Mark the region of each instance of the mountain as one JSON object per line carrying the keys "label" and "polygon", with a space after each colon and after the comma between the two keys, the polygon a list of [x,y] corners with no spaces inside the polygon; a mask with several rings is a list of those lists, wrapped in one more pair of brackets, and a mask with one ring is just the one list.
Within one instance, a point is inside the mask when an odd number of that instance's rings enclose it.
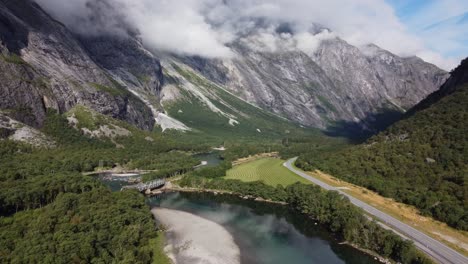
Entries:
{"label": "mountain", "polygon": [[[73,32],[50,16],[33,1],[4,1],[0,2],[0,79],[0,109],[10,117],[27,125],[38,128],[42,126],[48,108],[65,114],[78,104],[97,112],[125,121],[142,129],[151,130],[156,126],[164,131],[171,129],[225,135],[285,135],[285,131],[300,130],[300,126],[327,129],[334,127],[342,131],[350,125],[373,130],[379,122],[389,119],[387,114],[400,113],[408,109],[434,90],[446,79],[446,72],[417,58],[401,58],[374,45],[358,48],[337,37],[327,37],[311,52],[289,47],[288,40],[281,39],[289,32],[279,25],[274,36],[279,48],[267,51],[259,39],[259,31],[251,32],[229,44],[236,56],[224,59],[210,59],[172,54],[146,48],[135,29],[123,24],[123,33],[86,34]],[[325,34],[329,30],[316,26],[316,35]],[[97,8],[95,12],[104,12],[102,8]]]}
{"label": "mountain", "polygon": [[232,93],[253,104],[306,126],[318,127],[324,129],[332,127],[336,123],[354,123],[362,127],[375,128],[375,120],[379,114],[387,112],[404,112],[441,86],[447,77],[446,72],[415,57],[401,58],[374,45],[358,48],[337,37],[333,37],[323,40],[316,50],[308,54],[297,48],[290,48],[280,35],[272,35],[280,45],[275,51],[256,47],[259,36],[255,35],[242,38],[231,45],[236,54],[233,59],[218,59],[210,60],[197,57],[183,57],[182,61],[210,80],[224,87]]}
{"label": "mountain", "polygon": [[418,207],[422,213],[433,217],[459,229],[468,230],[468,205],[466,201],[467,191],[466,186],[468,167],[468,60],[466,59],[452,72],[450,77],[442,87],[413,108],[404,118],[377,135],[369,139],[366,143],[335,152],[321,153],[312,153],[304,156],[300,161],[300,166],[306,169],[319,169],[330,173],[335,176],[376,191],[385,196],[394,198],[399,201]]}
{"label": "mountain", "polygon": [[[123,120],[142,129],[151,130],[155,124],[164,129],[192,130],[210,132],[213,128],[223,134],[252,135],[284,134],[284,130],[294,130],[300,127],[284,119],[267,112],[243,101],[211,83],[190,83],[181,75],[170,64],[166,70],[166,84],[163,89],[164,80],[162,67],[159,60],[150,52],[146,50],[136,36],[119,36],[115,35],[93,36],[78,35],[71,32],[44,12],[36,3],[28,1],[15,2],[9,1],[0,1],[0,34],[2,41],[0,45],[2,55],[0,61],[1,74],[0,93],[0,110],[11,117],[33,127],[41,127],[43,123],[48,109],[54,109],[61,113],[72,111],[76,105],[82,105],[99,113]],[[168,101],[172,91],[181,87],[187,88],[186,97],[179,97],[176,101],[168,103],[165,111],[161,104]],[[190,127],[166,114],[166,111],[188,123]],[[10,131],[16,130],[5,125],[4,128]],[[191,116],[182,115],[182,109]],[[183,89],[176,94],[183,94]]]}
{"label": "mountain", "polygon": [[407,114],[408,116],[418,111],[425,109],[429,107],[443,98],[453,93],[462,85],[468,82],[468,58],[465,58],[458,67],[451,72],[451,76],[444,84],[440,89],[436,91],[431,94],[410,110]]}
{"label": "mountain", "polygon": [[30,1],[0,1],[0,49],[1,53],[0,66],[0,108],[7,111],[15,118],[27,124],[38,127],[43,124],[47,108],[53,108],[62,113],[70,109],[77,104],[85,105],[101,113],[124,120],[141,128],[152,129],[154,120],[151,110],[143,101],[131,93],[115,80],[111,74],[95,62],[88,51],[70,31],[43,11],[38,5]]}

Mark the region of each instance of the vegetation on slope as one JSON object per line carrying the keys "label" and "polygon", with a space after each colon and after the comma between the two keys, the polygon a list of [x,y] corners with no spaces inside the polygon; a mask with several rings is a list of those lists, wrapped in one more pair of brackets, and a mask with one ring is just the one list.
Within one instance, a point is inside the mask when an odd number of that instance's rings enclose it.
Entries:
{"label": "vegetation on slope", "polygon": [[340,178],[373,190],[384,196],[394,198],[398,201],[416,206],[423,214],[431,216],[460,230],[468,230],[468,200],[467,196],[468,164],[468,84],[460,87],[453,93],[443,98],[433,105],[410,116],[370,139],[363,145],[352,147],[337,151],[326,151],[312,152],[302,155],[296,164],[301,168],[307,170],[319,169]]}
{"label": "vegetation on slope", "polygon": [[185,99],[180,99],[165,106],[171,116],[181,121],[189,126],[209,135],[214,135],[219,137],[229,139],[231,138],[258,139],[268,140],[282,138],[292,135],[313,135],[325,137],[318,130],[304,129],[289,121],[252,105],[240,99],[213,83],[191,71],[182,68],[174,64],[174,69],[187,80],[201,89],[205,90],[217,98],[216,100],[210,100],[216,107],[225,113],[234,117],[237,122],[229,121],[231,119],[219,113],[213,112],[207,105],[195,96],[184,90],[180,89]]}

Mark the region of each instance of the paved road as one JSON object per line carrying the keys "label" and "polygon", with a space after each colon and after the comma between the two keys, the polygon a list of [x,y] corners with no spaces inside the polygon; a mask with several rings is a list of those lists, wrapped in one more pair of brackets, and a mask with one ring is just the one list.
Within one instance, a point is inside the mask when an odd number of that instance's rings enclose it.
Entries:
{"label": "paved road", "polygon": [[359,200],[340,190],[317,179],[312,177],[300,170],[296,169],[293,165],[297,158],[287,160],[283,165],[291,171],[300,176],[318,185],[327,190],[331,190],[336,191],[349,198],[352,203],[376,218],[385,225],[390,227],[398,233],[402,234],[407,238],[411,239],[419,249],[429,255],[437,261],[441,263],[468,264],[468,258],[440,242],[417,230],[412,227],[373,207]]}

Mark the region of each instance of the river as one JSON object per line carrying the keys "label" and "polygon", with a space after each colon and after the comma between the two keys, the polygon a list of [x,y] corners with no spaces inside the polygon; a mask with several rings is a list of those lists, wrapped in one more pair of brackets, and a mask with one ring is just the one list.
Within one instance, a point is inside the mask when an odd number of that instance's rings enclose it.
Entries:
{"label": "river", "polygon": [[[226,257],[237,252],[230,247],[236,247],[239,258],[229,263],[226,258],[221,263],[264,264],[308,264],[315,263],[319,264],[328,263],[332,264],[345,263],[359,264],[378,263],[373,257],[345,244],[340,244],[338,240],[322,226],[318,225],[311,220],[295,212],[290,211],[286,206],[246,200],[230,195],[217,195],[206,193],[185,193],[173,192],[147,198],[147,202],[151,206],[153,213],[160,209],[165,212],[170,211],[177,219],[187,217],[182,223],[185,227],[193,225],[201,225],[201,222],[211,223],[214,230],[222,229],[232,240],[227,249],[223,247],[222,241],[217,242],[209,241],[213,232],[209,229],[210,225],[206,225],[200,228],[209,228],[204,234],[208,249],[200,255],[205,255],[214,252],[209,252],[212,247],[217,246],[219,255]],[[125,178],[116,178],[102,173],[98,178],[114,191],[119,191],[121,187],[128,184]],[[219,162],[219,155],[214,153],[200,155],[200,159],[208,161],[209,166]],[[209,263],[219,263],[218,261],[204,262],[202,258],[197,261],[193,259],[179,258],[176,264]],[[177,248],[175,255],[184,253],[182,248]],[[174,237],[167,233],[169,243],[173,242]],[[215,235],[212,239],[220,239]],[[175,234],[180,237],[184,234]]]}
{"label": "river", "polygon": [[193,157],[200,160],[201,161],[206,161],[206,165],[200,167],[213,167],[218,165],[222,160],[220,157],[220,155],[219,151],[213,151],[208,153],[203,153],[195,154],[191,157]]}
{"label": "river", "polygon": [[[362,264],[371,263],[378,263],[374,258],[359,251],[347,245],[341,244],[328,232],[321,226],[308,219],[289,210],[286,206],[250,201],[228,195],[217,195],[205,193],[176,193],[163,194],[156,197],[148,198],[148,202],[157,212],[158,208],[188,213],[213,222],[222,227],[231,235],[240,252],[240,264],[280,264],[289,263],[293,264],[330,263],[358,263]],[[188,218],[187,221],[195,221]],[[211,235],[207,231],[206,236]]]}

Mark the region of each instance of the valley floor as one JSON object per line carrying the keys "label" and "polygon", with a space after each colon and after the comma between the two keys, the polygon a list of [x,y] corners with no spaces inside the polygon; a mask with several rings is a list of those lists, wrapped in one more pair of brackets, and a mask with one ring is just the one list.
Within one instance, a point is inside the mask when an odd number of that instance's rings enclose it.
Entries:
{"label": "valley floor", "polygon": [[235,166],[233,168],[227,171],[227,175],[224,179],[232,179],[239,180],[247,182],[260,181],[264,182],[264,183],[275,187],[279,184],[285,186],[287,186],[298,182],[306,184],[310,184],[310,182],[298,176],[282,166],[285,161],[277,158],[262,158]]}
{"label": "valley floor", "polygon": [[[468,254],[468,236],[467,232],[456,230],[448,226],[429,217],[425,217],[420,215],[416,208],[396,202],[391,199],[383,197],[369,190],[340,180],[319,171],[307,172],[305,175],[313,178],[315,182],[323,183],[323,185],[357,199],[371,206],[405,224],[446,245],[462,254],[457,257],[455,252],[454,260]],[[311,184],[311,181],[295,173],[295,168],[291,159],[285,163],[282,159],[267,157],[268,158],[260,157],[259,158],[240,163],[227,172],[226,179],[235,179],[247,182],[257,181],[261,181],[268,185],[275,186],[279,184],[285,186],[298,182]]]}

